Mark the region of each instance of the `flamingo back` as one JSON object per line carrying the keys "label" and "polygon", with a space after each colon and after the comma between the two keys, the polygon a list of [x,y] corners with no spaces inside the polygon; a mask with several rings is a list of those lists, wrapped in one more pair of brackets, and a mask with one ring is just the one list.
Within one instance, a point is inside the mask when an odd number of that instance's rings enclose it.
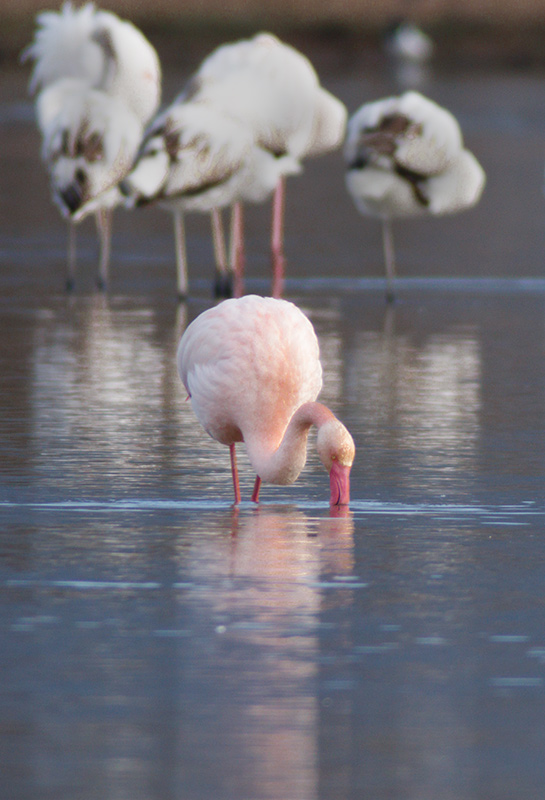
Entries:
{"label": "flamingo back", "polygon": [[318,77],[310,62],[305,56],[270,33],[260,33],[251,39],[243,40],[222,46],[208,56],[190,81],[182,97],[187,99],[214,104],[251,127],[258,144],[279,155],[287,153],[298,159],[304,155],[312,139],[316,104],[319,90]]}
{"label": "flamingo back", "polygon": [[143,125],[147,122],[159,107],[161,87],[161,73],[159,61],[156,51],[143,34],[131,22],[121,19],[111,12],[97,9],[91,1],[75,9],[70,2],[65,2],[59,12],[46,11],[37,16],[38,27],[33,42],[23,51],[23,59],[33,59],[34,65],[29,86],[31,92],[48,87],[61,79],[72,78],[85,82],[89,88],[96,89],[123,100]]}
{"label": "flamingo back", "polygon": [[345,149],[345,158],[349,164],[362,156],[379,168],[391,170],[398,166],[424,176],[436,175],[447,168],[462,148],[462,135],[458,122],[450,112],[417,92],[409,91],[399,97],[391,97],[365,104],[349,119]]}
{"label": "flamingo back", "polygon": [[325,89],[320,88],[316,95],[316,99],[313,123],[313,130],[304,155],[308,157],[319,156],[336,149],[342,145],[345,135],[347,119],[347,110],[345,104]]}
{"label": "flamingo back", "polygon": [[126,182],[129,192],[136,202],[157,201],[189,211],[207,211],[230,204],[237,199],[247,179],[245,173],[250,170],[250,161],[254,147],[252,136],[243,125],[214,108],[196,103],[176,101],[156,118],[146,133],[133,168]]}
{"label": "flamingo back", "polygon": [[203,313],[192,322],[183,335],[178,350],[178,368],[180,376],[190,396],[195,414],[207,432],[214,438],[224,444],[250,439],[260,441],[265,449],[275,450],[280,443],[291,418],[301,404],[316,400],[322,385],[322,370],[319,358],[319,345],[312,325],[306,316],[293,304],[286,301],[249,295],[239,299],[227,300]]}
{"label": "flamingo back", "polygon": [[37,17],[38,28],[33,41],[23,52],[23,59],[33,59],[34,65],[29,86],[31,92],[42,89],[60,79],[68,77],[84,80],[92,87],[98,87],[104,76],[105,66],[104,62],[105,56],[102,45],[92,37],[96,31],[96,9],[93,3],[87,3],[77,10],[68,2],[62,5],[60,12],[48,11],[40,13]]}

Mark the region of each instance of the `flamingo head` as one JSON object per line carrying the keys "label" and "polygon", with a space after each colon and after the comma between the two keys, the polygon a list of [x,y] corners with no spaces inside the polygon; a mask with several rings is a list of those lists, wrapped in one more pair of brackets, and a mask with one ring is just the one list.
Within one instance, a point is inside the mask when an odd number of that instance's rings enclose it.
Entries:
{"label": "flamingo head", "polygon": [[121,183],[121,191],[127,199],[125,204],[130,207],[144,205],[148,202],[160,196],[167,178],[169,167],[169,156],[165,149],[163,137],[152,132],[144,141],[133,165],[131,170]]}
{"label": "flamingo head", "polygon": [[352,437],[344,425],[334,417],[318,428],[317,447],[319,456],[330,476],[330,506],[347,505],[350,499],[350,486],[349,479],[351,467],[355,456],[355,446]]}

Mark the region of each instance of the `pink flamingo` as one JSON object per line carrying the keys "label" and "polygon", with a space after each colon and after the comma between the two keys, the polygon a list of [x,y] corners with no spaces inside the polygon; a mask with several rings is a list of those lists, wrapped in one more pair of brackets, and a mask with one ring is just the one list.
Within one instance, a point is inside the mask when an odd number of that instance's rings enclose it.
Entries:
{"label": "pink flamingo", "polygon": [[350,433],[326,406],[315,401],[323,384],[317,337],[309,320],[294,304],[283,300],[248,295],[242,298],[228,299],[200,314],[186,329],[179,344],[177,359],[179,373],[198,419],[210,436],[230,448],[235,504],[241,499],[234,443],[244,441],[251,464],[257,475],[251,500],[258,502],[261,481],[285,486],[296,480],[306,461],[308,432],[311,426],[317,425],[317,452],[330,477],[330,505],[335,506],[349,504],[349,475],[356,449]]}

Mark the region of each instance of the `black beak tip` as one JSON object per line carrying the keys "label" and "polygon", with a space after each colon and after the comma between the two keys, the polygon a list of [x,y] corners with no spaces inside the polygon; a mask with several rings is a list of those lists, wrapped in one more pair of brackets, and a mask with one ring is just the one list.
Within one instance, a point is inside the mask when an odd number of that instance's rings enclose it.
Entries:
{"label": "black beak tip", "polygon": [[129,184],[126,180],[121,180],[118,186],[120,191],[123,196],[123,197],[127,198],[131,196],[131,192]]}
{"label": "black beak tip", "polygon": [[63,204],[72,215],[79,209],[82,204],[82,200],[83,200],[81,192],[77,186],[72,184],[59,192],[59,196]]}
{"label": "black beak tip", "polygon": [[348,164],[348,170],[362,170],[369,165],[369,160],[363,156],[360,155],[354,158],[352,162]]}

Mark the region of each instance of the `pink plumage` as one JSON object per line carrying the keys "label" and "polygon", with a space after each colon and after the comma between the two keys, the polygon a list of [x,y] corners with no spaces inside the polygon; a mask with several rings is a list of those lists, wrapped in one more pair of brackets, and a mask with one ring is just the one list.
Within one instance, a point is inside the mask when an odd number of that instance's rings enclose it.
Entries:
{"label": "pink plumage", "polygon": [[305,463],[308,432],[312,424],[318,427],[317,449],[321,460],[330,475],[332,505],[348,503],[349,497],[349,474],[355,451],[352,439],[347,430],[328,408],[315,401],[322,387],[322,372],[317,338],[310,320],[293,304],[286,301],[249,295],[242,298],[227,300],[204,312],[191,323],[182,337],[178,351],[178,371],[191,399],[193,409],[202,426],[214,439],[230,447],[236,503],[240,498],[234,450],[236,442],[244,441],[250,461],[258,476],[252,498],[257,502],[261,480],[276,484],[290,484],[296,480]]}

